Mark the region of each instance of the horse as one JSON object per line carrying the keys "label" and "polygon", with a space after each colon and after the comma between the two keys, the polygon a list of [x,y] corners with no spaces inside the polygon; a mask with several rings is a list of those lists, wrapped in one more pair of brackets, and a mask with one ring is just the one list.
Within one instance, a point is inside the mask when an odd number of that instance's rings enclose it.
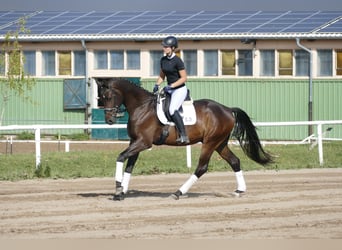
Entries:
{"label": "horse", "polygon": [[[202,143],[200,155],[197,166],[195,170],[187,181],[175,192],[170,195],[173,199],[178,200],[181,196],[186,194],[199,178],[208,171],[208,164],[214,150],[230,165],[235,174],[237,185],[237,189],[230,194],[240,197],[246,193],[246,185],[242,171],[240,167],[240,159],[228,148],[228,140],[234,136],[238,141],[245,154],[252,160],[262,165],[266,165],[273,162],[273,157],[262,148],[256,129],[247,113],[239,108],[229,108],[213,100],[207,99],[202,99],[193,101],[197,117],[196,123],[193,125],[186,126],[186,131],[190,141],[189,144]],[[119,108],[124,105],[129,115],[127,126],[127,132],[130,139],[129,146],[118,155],[116,162],[115,179],[116,187],[113,200],[123,200],[127,193],[132,171],[139,156],[139,153],[156,145],[185,146],[177,144],[177,131],[174,126],[166,126],[159,121],[156,112],[157,95],[145,89],[130,82],[129,80],[117,78],[110,78],[108,79],[96,79],[99,89],[99,98],[104,105],[105,121],[108,124],[114,124],[118,113],[123,111]],[[123,172],[124,163],[127,159],[127,163]]]}

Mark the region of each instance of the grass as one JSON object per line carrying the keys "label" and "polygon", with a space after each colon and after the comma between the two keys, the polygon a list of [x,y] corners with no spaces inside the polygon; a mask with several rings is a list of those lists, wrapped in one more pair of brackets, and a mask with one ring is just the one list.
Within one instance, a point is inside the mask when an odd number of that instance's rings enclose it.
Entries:
{"label": "grass", "polygon": [[[55,178],[106,177],[112,177],[115,170],[116,159],[121,150],[116,151],[72,151],[67,153],[63,152],[50,152],[42,154],[41,164],[37,170],[35,167],[35,158],[34,154],[26,154],[0,155],[0,180],[17,180],[39,178]],[[184,173],[193,172],[197,163],[200,152],[200,145],[192,146],[192,168],[188,169],[186,165],[186,151],[184,147],[155,147],[151,150],[147,150],[141,153],[133,173],[135,175],[146,175],[164,173]],[[243,153],[240,147],[236,146],[230,146],[231,150],[241,159],[241,166],[244,171],[267,169],[274,169],[278,170],[289,169],[314,168],[319,168],[318,153],[317,147],[310,151],[310,145],[266,145],[265,150],[276,156],[274,164],[264,167],[247,158]],[[342,142],[325,142],[323,146],[324,152],[324,168],[337,168],[342,167]],[[231,171],[230,166],[216,153],[214,153],[209,164],[209,171]]]}

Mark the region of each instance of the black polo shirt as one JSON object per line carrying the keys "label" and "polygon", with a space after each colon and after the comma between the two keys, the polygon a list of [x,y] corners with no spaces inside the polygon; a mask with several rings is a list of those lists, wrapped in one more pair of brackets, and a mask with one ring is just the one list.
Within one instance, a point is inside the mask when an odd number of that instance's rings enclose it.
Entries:
{"label": "black polo shirt", "polygon": [[166,76],[167,80],[167,82],[169,85],[177,81],[180,77],[179,71],[182,70],[186,69],[185,68],[184,62],[176,55],[170,59],[166,56],[162,57],[160,62],[161,66],[161,69]]}

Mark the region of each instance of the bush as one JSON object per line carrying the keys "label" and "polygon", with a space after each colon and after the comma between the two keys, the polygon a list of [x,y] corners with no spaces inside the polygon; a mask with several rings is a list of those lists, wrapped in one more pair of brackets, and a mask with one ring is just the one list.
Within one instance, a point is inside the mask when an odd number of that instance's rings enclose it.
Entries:
{"label": "bush", "polygon": [[36,136],[32,133],[25,131],[17,135],[17,139],[22,140],[33,140],[35,137]]}
{"label": "bush", "polygon": [[89,140],[89,135],[85,133],[76,133],[78,134],[62,135],[56,135],[55,137],[57,140],[60,136],[60,139],[64,140],[68,139],[71,140],[75,140],[82,141]]}
{"label": "bush", "polygon": [[51,170],[49,166],[47,165],[44,169],[44,167],[41,163],[36,169],[34,173],[34,175],[38,178],[44,178],[44,177],[46,178],[51,177]]}

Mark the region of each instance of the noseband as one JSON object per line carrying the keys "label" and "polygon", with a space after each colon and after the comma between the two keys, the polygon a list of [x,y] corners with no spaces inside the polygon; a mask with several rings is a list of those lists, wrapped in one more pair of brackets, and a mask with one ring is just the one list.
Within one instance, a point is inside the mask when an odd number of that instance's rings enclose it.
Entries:
{"label": "noseband", "polygon": [[117,118],[122,116],[124,116],[120,114],[126,111],[125,107],[124,109],[120,109],[120,107],[119,106],[115,106],[112,108],[104,108],[104,110],[105,114],[110,113],[111,113],[112,118]]}
{"label": "noseband", "polygon": [[104,108],[104,110],[105,114],[110,113],[112,114],[110,115],[114,118],[116,118],[119,110],[119,106],[115,106],[112,108]]}

